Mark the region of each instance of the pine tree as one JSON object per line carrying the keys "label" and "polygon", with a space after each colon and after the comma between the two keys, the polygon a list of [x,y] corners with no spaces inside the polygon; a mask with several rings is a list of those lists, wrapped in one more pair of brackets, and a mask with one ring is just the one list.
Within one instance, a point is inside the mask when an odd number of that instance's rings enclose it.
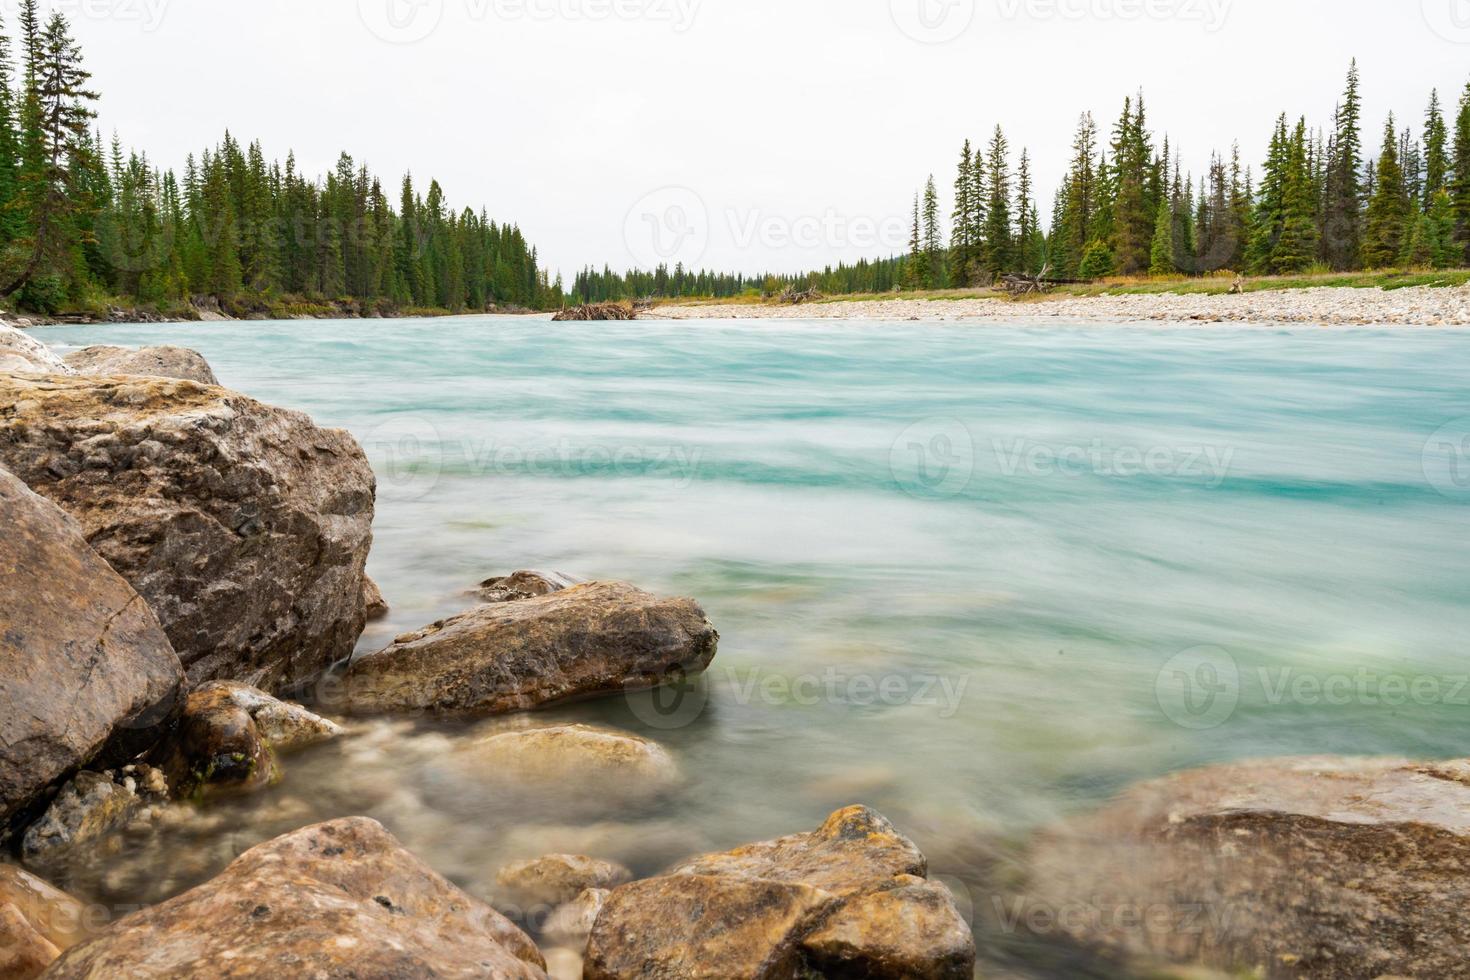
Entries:
{"label": "pine tree", "polygon": [[988,193],[984,248],[983,269],[987,280],[1012,270],[1014,262],[1014,246],[1012,222],[1011,181],[1008,143],[1001,127],[997,126],[991,141],[987,157]]}
{"label": "pine tree", "polygon": [[904,286],[909,289],[921,289],[927,285],[926,279],[927,265],[924,256],[923,232],[921,224],[920,195],[916,194],[914,198],[910,244],[909,251],[904,270]]}
{"label": "pine tree", "polygon": [[967,281],[967,268],[971,258],[978,231],[970,222],[974,211],[970,198],[973,162],[973,153],[971,143],[967,138],[963,144],[954,187],[955,201],[952,217],[952,231],[950,264],[955,285],[965,285]]}
{"label": "pine tree", "polygon": [[1079,276],[1083,257],[1094,237],[1097,211],[1100,205],[1100,190],[1096,164],[1096,125],[1090,113],[1084,113],[1080,120],[1073,143],[1073,153],[1070,170],[1062,195],[1063,205],[1057,221],[1054,236],[1058,243],[1054,250],[1058,274],[1064,277]]}
{"label": "pine tree", "polygon": [[1349,70],[1346,92],[1336,114],[1331,157],[1327,163],[1323,205],[1322,254],[1328,265],[1339,271],[1357,268],[1360,260],[1363,188],[1360,177],[1363,164],[1361,145],[1361,102],[1359,74],[1355,59]]}
{"label": "pine tree", "polygon": [[1175,274],[1175,247],[1174,232],[1176,216],[1173,204],[1167,197],[1159,202],[1151,251],[1150,274],[1156,276],[1168,276]]}
{"label": "pine tree", "polygon": [[1390,115],[1380,156],[1377,163],[1374,192],[1368,207],[1364,229],[1363,260],[1366,267],[1373,269],[1390,267],[1400,260],[1408,235],[1408,201],[1399,154],[1399,145],[1394,126],[1394,118]]}
{"label": "pine tree", "polygon": [[1470,263],[1470,83],[1466,88],[1461,98],[1454,128],[1454,153],[1453,176],[1450,186],[1452,215],[1454,224],[1453,241],[1460,249],[1459,262]]}
{"label": "pine tree", "polygon": [[927,285],[933,288],[942,288],[945,284],[943,240],[940,226],[937,190],[934,177],[930,175],[925,186],[923,201],[923,236],[924,262]]}
{"label": "pine tree", "polygon": [[1318,253],[1318,236],[1312,174],[1308,159],[1306,124],[1303,118],[1298,124],[1288,144],[1282,194],[1281,230],[1271,254],[1270,271],[1275,274],[1299,272],[1311,266]]}
{"label": "pine tree", "polygon": [[1424,185],[1421,206],[1427,213],[1436,197],[1447,185],[1449,164],[1448,149],[1448,130],[1441,107],[1438,92],[1434,89],[1426,115],[1424,138],[1425,147],[1424,158]]}

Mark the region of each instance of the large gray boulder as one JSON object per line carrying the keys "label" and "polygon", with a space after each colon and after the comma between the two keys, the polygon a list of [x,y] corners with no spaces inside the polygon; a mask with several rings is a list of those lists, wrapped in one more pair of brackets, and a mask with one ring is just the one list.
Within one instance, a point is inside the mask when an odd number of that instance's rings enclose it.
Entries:
{"label": "large gray boulder", "polygon": [[0,373],[47,374],[70,375],[74,370],[44,344],[22,331],[8,325],[0,324]]}
{"label": "large gray boulder", "polygon": [[237,393],[184,381],[137,377],[0,377],[0,463],[79,521],[91,546],[139,592],[159,618],[193,685],[212,679],[238,680],[273,691],[311,676],[350,653],[365,624],[363,570],[371,540],[375,482],[363,451],[347,432],[317,428],[305,415],[265,405]]}
{"label": "large gray boulder", "polygon": [[718,634],[694,600],[660,598],[623,583],[589,583],[538,597],[485,605],[400,638],[384,650],[355,660],[343,673],[341,688],[346,710],[355,713],[418,711],[496,714],[527,710],[551,703],[650,687],[706,668],[716,653]]}
{"label": "large gray boulder", "polygon": [[379,823],[363,818],[353,818],[309,827],[248,850],[211,881],[164,903],[127,916],[65,954],[46,974],[50,980],[114,977],[142,980],[182,977],[213,980],[253,977],[409,978],[418,977],[545,980],[545,962],[532,941],[506,918],[446,881],[404,849]]}
{"label": "large gray boulder", "polygon": [[6,470],[0,472],[0,676],[0,827],[68,774],[103,754],[129,755],[147,748],[163,731],[173,711],[183,675],[178,659],[149,605],[89,547],[77,523]]}
{"label": "large gray boulder", "polygon": [[1103,810],[1065,823],[1040,836],[1033,849],[1024,893],[1001,903],[1014,922],[1049,941],[1069,941],[1150,970],[1162,964],[1248,973],[1265,966],[1266,976],[1299,978],[1470,977],[1470,876],[1470,762],[1416,764],[1403,761],[1328,757],[1241,763],[1184,772],[1133,788]]}
{"label": "large gray boulder", "polygon": [[207,361],[195,350],[174,346],[161,346],[136,349],[113,346],[92,346],[68,353],[63,357],[64,363],[78,374],[100,376],[117,376],[130,375],[159,377],[193,381],[201,384],[218,385],[218,380]]}

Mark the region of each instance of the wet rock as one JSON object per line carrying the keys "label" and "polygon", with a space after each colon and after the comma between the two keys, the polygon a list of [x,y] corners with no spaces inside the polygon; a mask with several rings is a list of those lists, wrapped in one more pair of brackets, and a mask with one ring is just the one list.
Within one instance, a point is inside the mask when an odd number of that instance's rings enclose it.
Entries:
{"label": "wet rock", "polygon": [[219,385],[218,380],[206,360],[197,352],[190,349],[172,346],[161,346],[136,349],[113,346],[92,346],[68,353],[64,358],[65,364],[79,374],[101,376],[147,376],[185,380],[207,385]]}
{"label": "wet rock", "polygon": [[582,955],[572,950],[563,948],[548,950],[545,955],[547,966],[547,975],[553,980],[582,980],[583,975],[583,966]]}
{"label": "wet rock", "polygon": [[68,774],[103,755],[125,758],[148,748],[163,733],[173,711],[182,678],[181,666],[156,618],[139,595],[90,548],[75,521],[0,468],[0,674],[5,709],[0,710],[0,829],[21,809],[43,801],[42,794]]}
{"label": "wet rock", "polygon": [[372,530],[374,477],[358,444],[344,431],[318,429],[304,415],[267,406],[235,393],[186,381],[136,377],[32,378],[0,375],[0,463],[78,520],[93,548],[137,590],[156,614],[194,685],[212,679],[238,679],[272,691],[308,678],[350,653],[365,624],[362,578]]}
{"label": "wet rock", "polygon": [[883,817],[864,807],[852,807],[832,815],[819,830],[685,861],[666,875],[614,889],[597,917],[587,947],[586,976],[595,980],[646,976],[756,978],[763,980],[792,980],[813,975],[958,980],[972,975],[976,948],[969,930],[945,888],[925,881],[926,863],[922,854]]}
{"label": "wet rock", "polygon": [[626,822],[608,820],[589,823],[540,825],[523,824],[508,828],[504,836],[504,851],[513,854],[538,853],[591,853],[615,860],[625,866],[652,870],[663,869],[691,854],[706,852],[712,847],[710,839],[685,820],[657,820]]}
{"label": "wet rock", "polygon": [[1319,978],[1470,976],[1470,924],[1464,913],[1470,894],[1470,762],[1419,765],[1401,761],[1319,758],[1244,763],[1186,772],[1134,788],[1100,812],[1068,823],[1042,836],[1033,848],[1031,877],[1024,894],[1008,905],[1017,921],[1050,940],[1070,941],[1122,958],[1233,970],[1267,965],[1268,976]]}
{"label": "wet rock", "polygon": [[514,863],[503,868],[497,876],[497,883],[509,900],[523,906],[537,905],[560,906],[572,901],[588,889],[610,889],[633,880],[631,871],[618,863],[575,855],[549,855],[538,859]]}
{"label": "wet rock", "polygon": [[681,780],[676,762],[661,745],[638,736],[579,724],[497,732],[461,747],[449,762],[451,771],[507,794],[540,796],[559,801],[559,808],[605,807],[651,799],[666,792]]}
{"label": "wet rock", "polygon": [[369,577],[364,576],[363,583],[363,597],[367,622],[375,622],[386,618],[390,612],[390,608],[375,581]]}
{"label": "wet rock", "polygon": [[211,682],[192,692],[186,700],[178,728],[165,749],[165,767],[179,795],[190,796],[205,790],[249,791],[271,784],[279,775],[275,755],[292,751],[341,735],[341,727],[296,705],[282,702],[257,689],[233,682]]}
{"label": "wet rock", "polygon": [[42,817],[27,829],[22,839],[21,852],[27,863],[44,866],[54,862],[59,855],[76,847],[95,842],[122,828],[143,807],[143,800],[132,786],[114,781],[110,775],[96,772],[82,772],[63,787]]}
{"label": "wet rock", "polygon": [[[88,936],[96,923],[91,922],[86,908],[78,900],[41,879],[13,865],[0,863],[0,905],[14,908],[29,930],[37,934],[52,947],[64,951]],[[16,932],[25,935],[25,931],[12,926]],[[5,949],[5,942],[0,940],[0,950]],[[0,968],[0,978],[6,975]]]}
{"label": "wet rock", "polygon": [[623,583],[592,583],[531,599],[486,605],[403,637],[382,651],[353,661],[342,677],[348,709],[356,713],[411,711],[509,713],[560,701],[651,687],[706,668],[714,656],[719,636],[693,599],[661,599]]}
{"label": "wet rock", "polygon": [[570,901],[556,908],[546,919],[542,932],[547,942],[555,946],[568,949],[581,950],[585,948],[593,927],[611,892],[606,889],[590,888]]}
{"label": "wet rock", "polygon": [[124,918],[67,953],[51,967],[50,980],[122,976],[137,980],[185,976],[207,980],[255,976],[344,977],[485,977],[543,979],[545,962],[529,938],[502,916],[450,884],[408,852],[375,821],[355,817],[307,828],[249,850],[211,881],[173,899]]}
{"label": "wet rock", "polygon": [[579,584],[579,580],[558,572],[540,572],[522,570],[505,577],[493,578],[481,583],[475,594],[483,601],[489,603],[503,603],[544,596],[565,590]]}
{"label": "wet rock", "polygon": [[60,950],[31,926],[17,907],[11,904],[0,904],[0,980],[32,980],[40,975],[60,954]]}
{"label": "wet rock", "polygon": [[11,326],[0,324],[0,373],[71,375],[74,371],[62,359],[43,343],[31,336]]}

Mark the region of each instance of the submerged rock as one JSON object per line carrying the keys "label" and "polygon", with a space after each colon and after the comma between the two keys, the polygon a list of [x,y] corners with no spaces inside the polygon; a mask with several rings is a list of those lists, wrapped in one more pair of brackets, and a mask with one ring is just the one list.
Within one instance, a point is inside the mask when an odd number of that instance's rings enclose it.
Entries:
{"label": "submerged rock", "polygon": [[163,732],[173,712],[182,677],[180,664],[153,613],[137,593],[90,548],[75,521],[0,468],[0,678],[0,830],[19,811],[43,799],[42,794],[69,773],[105,754],[123,758],[149,748]]}
{"label": "submerged rock", "polygon": [[357,817],[306,828],[249,850],[212,880],[173,899],[124,918],[67,953],[51,967],[51,980],[125,976],[135,980],[186,976],[203,980],[245,977],[488,977],[531,980],[544,978],[545,961],[530,939],[505,918],[449,883],[409,853],[375,821]]}
{"label": "submerged rock", "polygon": [[142,595],[162,624],[193,685],[212,679],[238,679],[273,691],[311,676],[350,653],[364,627],[363,568],[371,539],[374,476],[358,444],[343,431],[318,429],[306,416],[261,404],[236,393],[183,381],[149,378],[0,376],[0,463],[77,519],[95,550]]}
{"label": "submerged rock", "polygon": [[65,364],[79,374],[99,376],[118,376],[129,375],[179,379],[207,385],[219,385],[218,380],[204,357],[194,350],[173,346],[161,346],[136,349],[113,346],[91,346],[67,354],[64,358]]}
{"label": "submerged rock", "polygon": [[179,795],[188,796],[204,790],[254,790],[269,784],[277,778],[276,754],[293,751],[341,735],[343,728],[296,705],[282,702],[257,689],[233,682],[211,682],[192,692],[186,700],[177,731],[167,745],[165,766]]}
{"label": "submerged rock", "polygon": [[0,373],[71,375],[75,372],[66,363],[48,347],[33,337],[11,326],[0,324]]}
{"label": "submerged rock", "polygon": [[65,785],[42,817],[27,829],[22,839],[21,852],[27,863],[45,865],[55,860],[58,855],[75,847],[94,842],[123,827],[143,807],[143,800],[132,786],[114,781],[109,775],[95,772],[82,772]]}
{"label": "submerged rock", "polygon": [[554,702],[651,687],[706,668],[715,654],[719,635],[692,599],[662,599],[623,583],[591,583],[536,598],[482,606],[403,637],[380,652],[355,660],[342,676],[347,708],[354,713],[414,711],[505,713],[526,710]]}
{"label": "submerged rock", "polygon": [[1034,849],[1032,878],[1010,913],[1044,938],[1072,941],[1126,959],[1207,966],[1225,970],[1265,968],[1268,976],[1322,978],[1441,977],[1470,975],[1470,878],[1470,762],[1418,765],[1400,761],[1318,758],[1244,763],[1186,772],[1134,788],[1108,807],[1041,836]]}
{"label": "submerged rock", "polygon": [[558,947],[580,951],[584,950],[593,927],[611,892],[607,889],[589,888],[572,900],[556,908],[547,918],[541,932],[548,942]]}
{"label": "submerged rock", "polygon": [[561,906],[572,901],[589,889],[607,890],[633,880],[631,871],[618,863],[577,855],[550,855],[533,860],[518,862],[505,867],[497,874],[497,883],[509,900],[523,906],[541,905]]}
{"label": "submerged rock", "polygon": [[510,602],[552,594],[579,584],[579,580],[558,572],[517,571],[508,576],[490,579],[481,583],[475,594],[483,601],[489,603]]}
{"label": "submerged rock", "polygon": [[32,874],[12,865],[0,863],[0,908],[9,910],[0,926],[0,978],[37,976],[36,963],[43,969],[63,951],[90,935],[91,924],[86,908],[76,899]]}
{"label": "submerged rock", "polygon": [[494,789],[497,794],[536,797],[555,803],[558,812],[604,809],[641,802],[660,796],[678,783],[681,777],[675,760],[660,744],[638,736],[582,725],[568,725],[504,731],[480,738],[458,749],[447,764],[458,782],[470,781]]}
{"label": "submerged rock", "polygon": [[946,888],[925,881],[925,857],[884,818],[865,807],[853,807],[833,814],[819,830],[697,858],[676,867],[667,875],[614,889],[597,917],[586,950],[586,976],[591,980],[622,980],[645,976],[747,978],[754,980],[793,980],[814,975],[863,977],[878,980],[966,980],[974,973],[974,939]]}

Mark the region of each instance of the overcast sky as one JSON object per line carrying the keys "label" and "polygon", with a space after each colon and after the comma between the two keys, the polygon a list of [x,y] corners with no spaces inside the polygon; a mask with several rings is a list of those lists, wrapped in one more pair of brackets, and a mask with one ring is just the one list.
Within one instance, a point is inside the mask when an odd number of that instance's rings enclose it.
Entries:
{"label": "overcast sky", "polygon": [[1470,78],[1470,0],[247,0],[68,0],[48,5],[71,16],[103,96],[102,125],[171,167],[229,129],[281,159],[292,148],[304,166],[321,173],[346,149],[394,186],[405,170],[439,179],[453,206],[486,206],[493,217],[517,221],[551,268],[569,274],[583,264],[645,265],[657,257],[740,271],[791,271],[903,249],[912,192],[932,170],[946,195],[961,142],[1003,125],[1014,146],[1029,146],[1045,200],[1061,179],[1078,114],[1088,108],[1109,128],[1127,93],[1144,88],[1155,129],[1169,131],[1195,171],[1238,136],[1250,162],[1259,162],[1278,111],[1326,123],[1353,55],[1364,72],[1366,112],[1374,146],[1387,112],[1407,113],[1417,129],[1432,86],[1453,103]]}

